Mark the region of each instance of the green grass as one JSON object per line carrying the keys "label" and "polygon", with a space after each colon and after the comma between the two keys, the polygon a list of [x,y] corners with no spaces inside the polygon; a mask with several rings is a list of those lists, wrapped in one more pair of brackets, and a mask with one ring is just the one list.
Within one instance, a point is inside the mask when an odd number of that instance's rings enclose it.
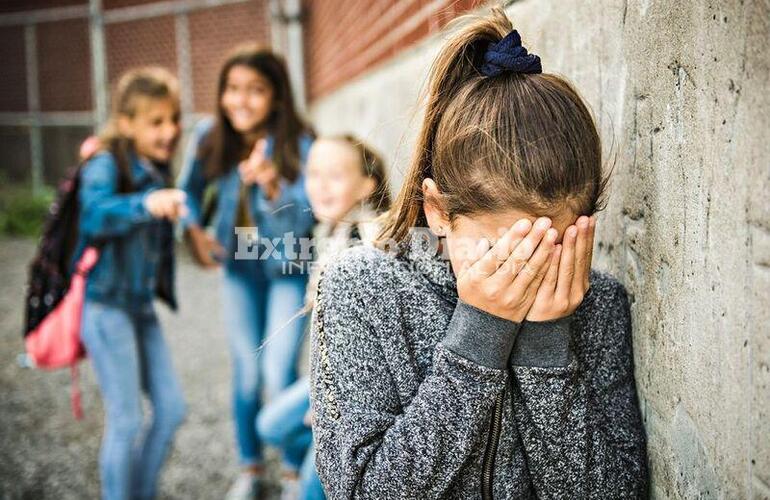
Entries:
{"label": "green grass", "polygon": [[42,230],[49,207],[54,197],[54,190],[50,188],[43,188],[40,193],[33,194],[31,187],[24,185],[10,185],[2,183],[0,189],[0,234],[7,236],[24,237],[38,237]]}

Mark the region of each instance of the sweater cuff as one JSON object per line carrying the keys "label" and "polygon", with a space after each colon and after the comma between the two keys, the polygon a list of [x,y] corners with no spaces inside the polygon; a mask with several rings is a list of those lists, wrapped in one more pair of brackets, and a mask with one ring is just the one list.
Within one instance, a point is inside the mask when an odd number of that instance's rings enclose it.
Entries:
{"label": "sweater cuff", "polygon": [[447,334],[441,343],[448,349],[454,353],[481,365],[498,369],[505,368],[515,341],[520,324],[488,313],[470,305],[458,299],[454,312],[449,324]]}
{"label": "sweater cuff", "polygon": [[525,321],[520,330],[513,348],[512,361],[513,366],[542,367],[560,367],[567,366],[570,361],[570,328],[572,320],[572,314],[559,319],[539,322]]}

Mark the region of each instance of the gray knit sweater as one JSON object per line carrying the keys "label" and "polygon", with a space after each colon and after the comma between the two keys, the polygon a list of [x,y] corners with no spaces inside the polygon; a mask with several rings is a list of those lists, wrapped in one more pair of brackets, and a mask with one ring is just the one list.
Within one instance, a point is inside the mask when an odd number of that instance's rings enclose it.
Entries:
{"label": "gray knit sweater", "polygon": [[647,494],[646,441],[635,390],[629,305],[624,286],[609,275],[591,270],[589,292],[573,315],[556,321],[517,324],[489,314],[458,300],[455,279],[448,262],[414,244],[399,256],[368,247],[351,248],[324,270],[312,327],[311,391],[317,469],[329,498],[413,499],[534,498],[644,498]]}

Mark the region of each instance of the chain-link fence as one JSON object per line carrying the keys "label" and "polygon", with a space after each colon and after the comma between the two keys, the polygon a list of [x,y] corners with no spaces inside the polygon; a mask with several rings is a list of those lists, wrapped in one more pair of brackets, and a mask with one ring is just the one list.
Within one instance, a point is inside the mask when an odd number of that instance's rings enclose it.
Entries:
{"label": "chain-link fence", "polygon": [[36,190],[45,184],[54,184],[64,171],[75,162],[79,143],[96,129],[108,113],[110,85],[126,70],[132,67],[152,64],[164,66],[178,75],[183,92],[182,101],[185,125],[189,127],[199,114],[212,111],[218,66],[229,49],[239,43],[249,41],[269,42],[270,30],[268,2],[261,0],[179,0],[169,1],[131,0],[41,0],[31,2],[9,1],[0,6],[0,58],[5,62],[0,83],[0,170],[3,182],[31,184]]}

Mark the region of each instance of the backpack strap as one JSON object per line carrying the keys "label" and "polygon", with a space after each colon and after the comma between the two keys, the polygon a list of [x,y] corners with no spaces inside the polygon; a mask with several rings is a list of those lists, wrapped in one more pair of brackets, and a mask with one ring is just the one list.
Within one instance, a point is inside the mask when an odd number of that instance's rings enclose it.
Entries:
{"label": "backpack strap", "polygon": [[99,257],[99,247],[92,246],[88,246],[83,251],[76,265],[75,273],[79,274],[86,277],[90,271],[97,262]]}
{"label": "backpack strap", "polygon": [[79,372],[77,363],[75,363],[70,366],[71,390],[71,394],[70,396],[73,415],[76,420],[81,420],[83,417],[82,403],[81,392],[79,382]]}

